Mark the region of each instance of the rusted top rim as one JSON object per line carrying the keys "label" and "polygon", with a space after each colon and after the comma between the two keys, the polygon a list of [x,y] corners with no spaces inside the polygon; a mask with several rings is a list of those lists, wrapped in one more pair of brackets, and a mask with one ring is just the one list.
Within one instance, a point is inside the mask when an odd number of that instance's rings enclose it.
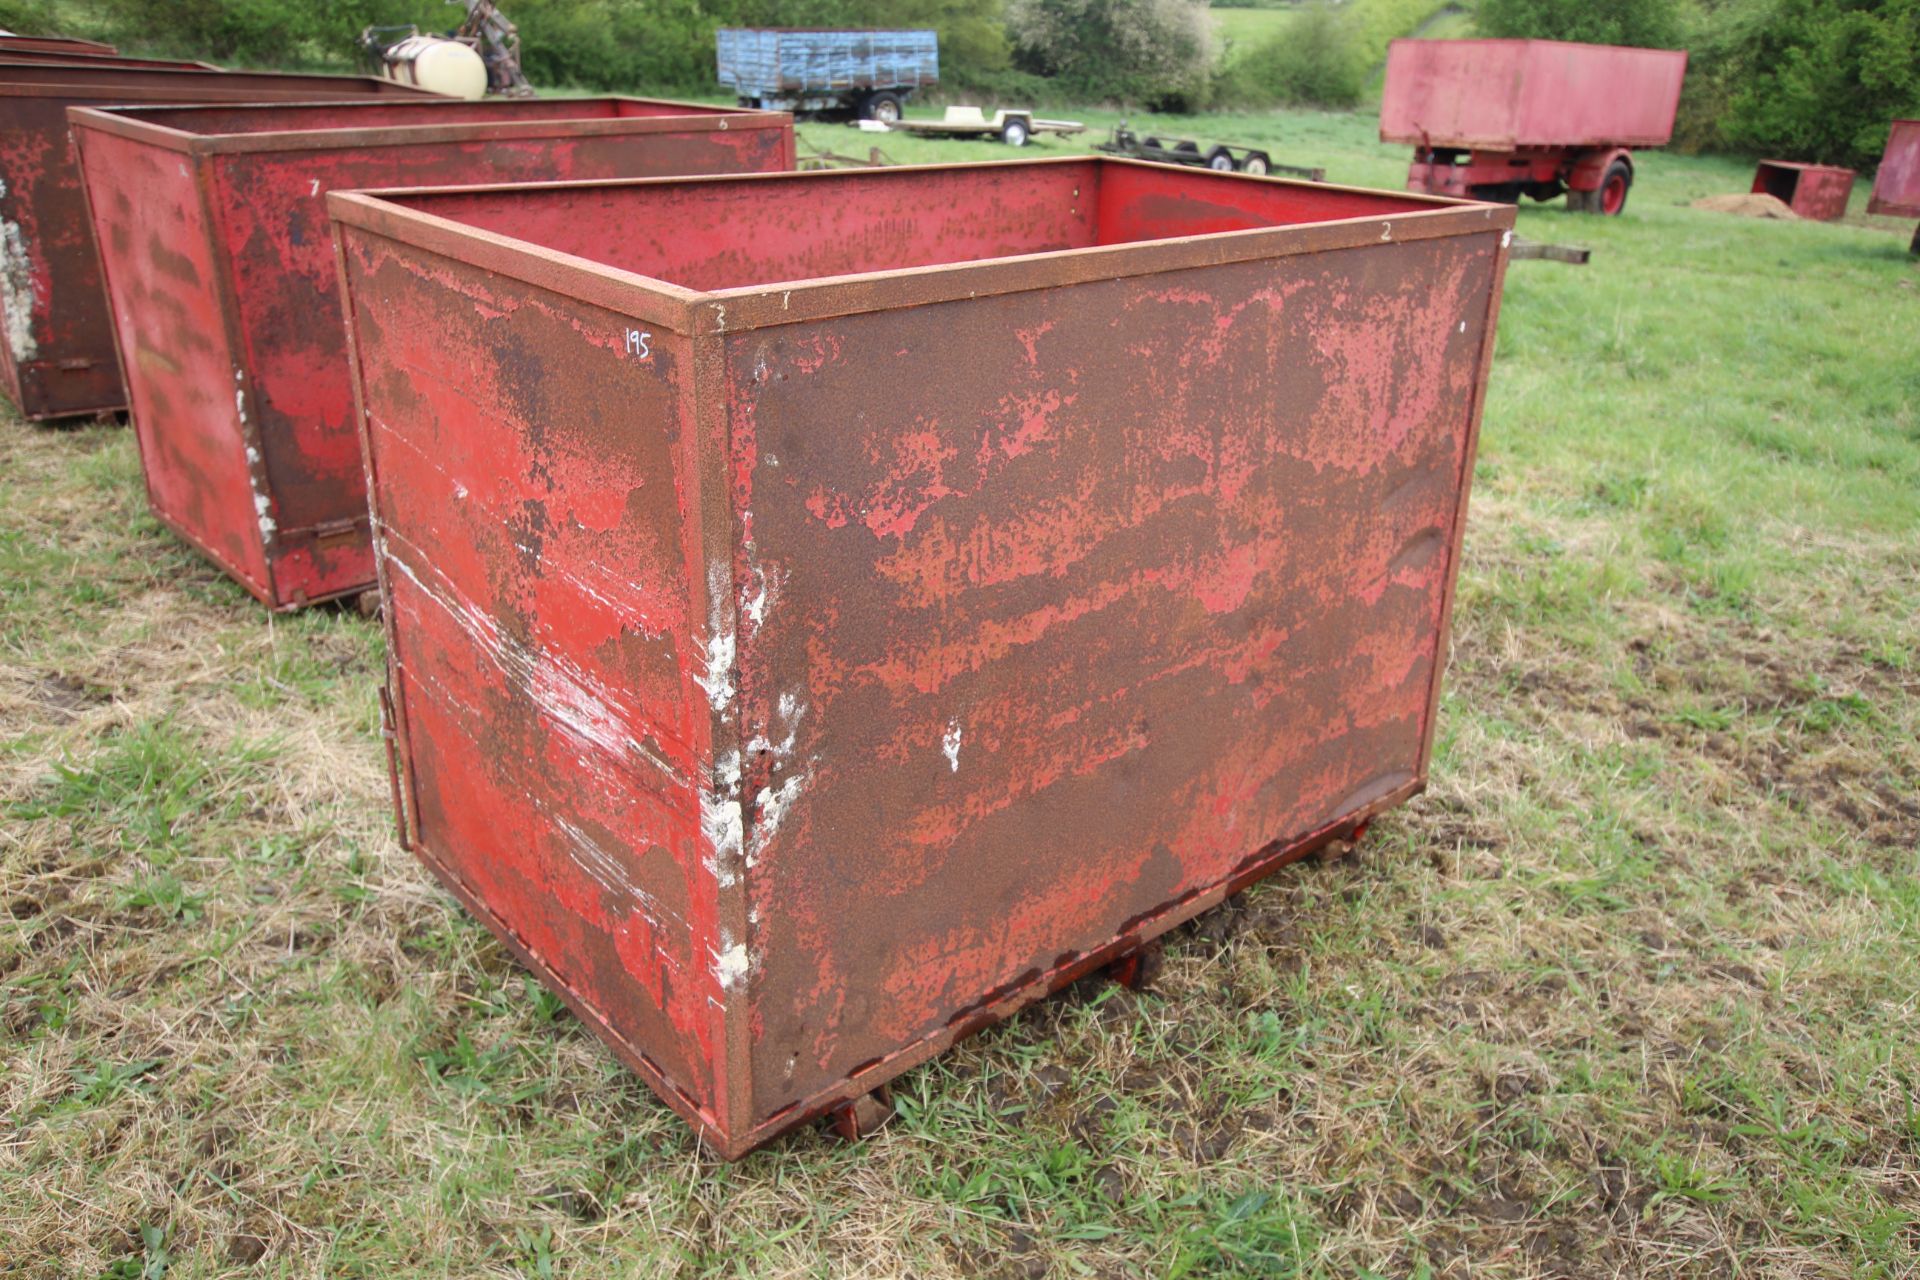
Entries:
{"label": "rusted top rim", "polygon": [[[663,132],[718,132],[789,128],[789,113],[717,107],[671,100],[608,95],[564,101],[582,103],[631,103],[684,109],[684,113],[634,117],[545,116],[527,120],[509,118],[522,100],[477,103],[434,96],[400,100],[369,97],[333,102],[283,100],[265,103],[177,103],[137,106],[76,106],[68,109],[71,124],[185,153],[200,154],[335,149],[552,137],[624,136]],[[168,116],[213,110],[254,112],[367,109],[432,111],[476,106],[497,109],[505,119],[364,127],[345,122],[337,126],[250,130],[242,132],[199,132],[168,124]]]}
{"label": "rusted top rim", "polygon": [[[287,102],[287,89],[311,90],[313,97],[299,99],[311,105],[328,103],[330,93],[357,95],[339,102],[366,101],[360,94],[389,94],[388,102],[416,98],[438,102],[444,96],[379,78],[250,72],[239,73],[171,67],[96,67],[91,65],[0,61],[0,97],[74,99],[120,104],[145,103],[182,105],[215,101],[234,106]],[[265,90],[279,97],[244,96]]]}
{"label": "rusted top rim", "polygon": [[1759,167],[1838,174],[1853,176],[1856,171],[1847,167],[1804,162],[1770,159],[1764,159],[1758,162]]}
{"label": "rusted top rim", "polygon": [[[328,192],[328,210],[335,222],[577,298],[683,334],[719,334],[932,303],[1013,293],[1221,264],[1445,237],[1499,233],[1504,248],[1517,216],[1512,206],[1277,178],[1261,178],[1116,158],[1074,157],[848,170]],[[401,205],[397,199],[428,195],[707,183],[818,182],[922,173],[1062,165],[1117,166],[1176,171],[1196,182],[1263,182],[1314,190],[1351,192],[1423,206],[1415,210],[1201,234],[710,290],[696,290]],[[798,198],[831,200],[826,190]]]}

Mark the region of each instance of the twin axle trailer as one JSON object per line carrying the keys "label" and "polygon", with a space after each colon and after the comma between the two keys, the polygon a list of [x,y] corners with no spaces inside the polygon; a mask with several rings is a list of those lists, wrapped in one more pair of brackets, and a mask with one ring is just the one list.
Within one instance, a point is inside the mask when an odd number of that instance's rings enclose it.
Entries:
{"label": "twin axle trailer", "polygon": [[1612,216],[1623,211],[1634,176],[1633,148],[1665,145],[1671,138],[1687,57],[1686,52],[1533,40],[1402,40],[1390,44],[1380,118],[1380,139],[1414,146],[1407,189],[1437,195],[1512,203],[1524,196],[1543,201],[1567,194],[1570,208]]}

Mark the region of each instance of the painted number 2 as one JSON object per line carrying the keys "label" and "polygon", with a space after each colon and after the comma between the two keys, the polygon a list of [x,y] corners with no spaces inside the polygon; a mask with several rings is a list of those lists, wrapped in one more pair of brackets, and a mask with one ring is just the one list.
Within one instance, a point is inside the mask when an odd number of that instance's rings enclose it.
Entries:
{"label": "painted number 2", "polygon": [[651,332],[630,328],[625,330],[625,352],[642,360],[648,359],[651,353],[650,348]]}

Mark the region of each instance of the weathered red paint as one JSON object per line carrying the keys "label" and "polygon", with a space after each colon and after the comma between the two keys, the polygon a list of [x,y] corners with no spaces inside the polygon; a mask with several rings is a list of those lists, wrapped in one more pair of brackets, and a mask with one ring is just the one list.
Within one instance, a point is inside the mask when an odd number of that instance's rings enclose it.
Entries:
{"label": "weathered red paint", "polygon": [[1758,164],[1751,191],[1773,195],[1788,205],[1802,218],[1823,221],[1837,221],[1845,217],[1856,171],[1846,168],[1779,160],[1764,160]]}
{"label": "weathered red paint", "polygon": [[[1868,212],[1877,215],[1920,218],[1920,120],[1897,120],[1892,123],[1888,142],[1876,174],[1874,186],[1868,205]],[[1920,228],[1916,228],[1911,250],[1920,255]]]}
{"label": "weathered red paint", "polygon": [[8,395],[30,421],[114,411],[126,407],[126,395],[114,350],[112,325],[66,115],[68,106],[147,102],[254,101],[294,98],[330,100],[366,95],[422,97],[422,91],[373,78],[208,71],[0,59],[0,295],[5,323],[0,325],[0,368]]}
{"label": "weathered red paint", "polygon": [[[791,169],[794,145],[789,115],[634,99],[466,101],[447,101],[74,111],[72,115],[105,269],[151,504],[157,514],[273,608],[291,608],[373,586],[367,508],[324,196],[328,190],[424,181],[446,183]],[[163,217],[153,207],[159,192],[175,193]],[[210,322],[181,325],[182,311]]]}
{"label": "weathered red paint", "polygon": [[1407,189],[1457,197],[1517,198],[1522,193],[1550,199],[1562,189],[1585,193],[1601,190],[1609,164],[1633,147],[1661,146],[1670,140],[1687,60],[1686,52],[1537,40],[1403,40],[1390,43],[1380,115],[1380,139],[1415,146]]}
{"label": "weathered red paint", "polygon": [[1079,159],[739,178],[332,196],[385,601],[403,833],[442,880],[728,1157],[859,1096],[975,1029],[1127,952],[1277,866],[1344,834],[1423,786],[1511,209],[1117,161]]}
{"label": "weathered red paint", "polygon": [[54,36],[28,36],[13,34],[0,35],[0,56],[22,53],[44,52],[78,55],[114,55],[117,51],[114,45],[74,37]]}
{"label": "weathered red paint", "polygon": [[114,67],[133,69],[183,69],[217,71],[219,67],[199,61],[146,58],[109,53],[79,52],[64,50],[45,51],[12,49],[0,41],[0,68],[21,65],[64,65],[99,68]]}

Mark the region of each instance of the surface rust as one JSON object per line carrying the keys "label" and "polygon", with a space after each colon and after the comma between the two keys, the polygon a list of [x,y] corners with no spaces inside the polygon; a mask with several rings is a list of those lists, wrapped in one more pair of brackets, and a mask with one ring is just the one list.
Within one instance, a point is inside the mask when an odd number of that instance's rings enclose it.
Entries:
{"label": "surface rust", "polygon": [[1920,120],[1895,120],[1891,125],[1889,139],[1878,168],[1868,208],[1869,213],[1888,216],[1920,218]]}
{"label": "surface rust", "polygon": [[[787,169],[792,164],[790,117],[630,99],[473,102],[434,101],[290,106],[198,107],[73,113],[87,186],[102,233],[100,241],[150,494],[157,512],[271,607],[287,608],[363,590],[374,581],[364,485],[324,196],[333,188]],[[140,218],[141,192],[160,170],[193,173],[202,195],[160,217]],[[173,323],[182,306],[214,311],[216,328],[202,333]]]}
{"label": "surface rust", "polygon": [[1758,164],[1751,192],[1774,195],[1792,208],[1793,212],[1804,219],[1824,221],[1837,221],[1845,217],[1855,178],[1855,171],[1847,168],[1778,160],[1763,160]]}
{"label": "surface rust", "polygon": [[421,857],[729,1157],[872,1091],[901,1070],[1360,825],[1424,785],[1511,209],[1104,161],[1046,161],[949,168],[334,198],[377,525],[403,795]]}
{"label": "surface rust", "polygon": [[9,396],[29,421],[116,411],[128,406],[76,154],[69,137],[67,107],[118,103],[343,98],[365,95],[421,96],[422,91],[371,78],[117,66],[6,59],[0,54],[0,311],[0,363]]}

